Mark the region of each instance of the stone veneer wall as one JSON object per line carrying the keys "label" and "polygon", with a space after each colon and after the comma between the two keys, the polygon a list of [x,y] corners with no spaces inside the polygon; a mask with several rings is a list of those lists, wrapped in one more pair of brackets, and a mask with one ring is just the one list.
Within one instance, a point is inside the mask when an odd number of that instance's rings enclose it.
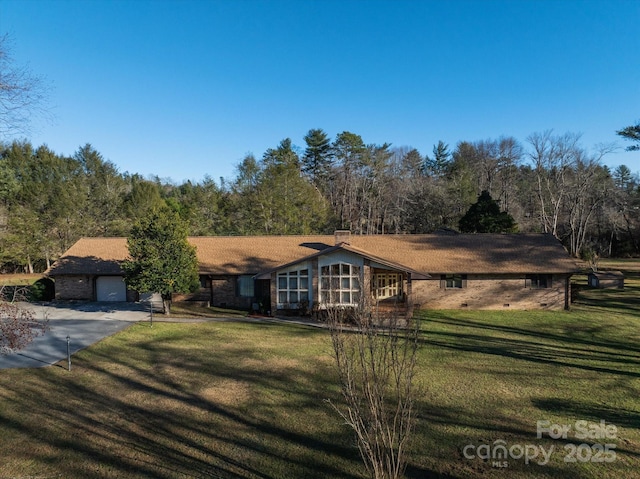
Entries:
{"label": "stone veneer wall", "polygon": [[[439,277],[429,280],[412,280],[412,303],[421,309],[516,309],[520,310],[529,309],[565,309],[565,290],[567,286],[568,275],[553,275],[551,288],[533,289],[525,286],[525,275],[467,275],[466,287],[459,289],[442,289]],[[567,298],[571,296],[566,290]]]}

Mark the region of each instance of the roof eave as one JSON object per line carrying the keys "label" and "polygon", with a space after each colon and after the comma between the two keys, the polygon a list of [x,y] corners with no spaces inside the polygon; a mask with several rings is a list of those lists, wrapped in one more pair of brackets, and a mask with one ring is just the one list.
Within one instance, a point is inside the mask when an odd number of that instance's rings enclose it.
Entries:
{"label": "roof eave", "polygon": [[417,276],[421,279],[428,279],[432,277],[427,273],[414,270],[398,263],[391,262],[385,259],[373,255],[363,250],[353,247],[345,242],[328,248],[323,250],[296,260],[257,274],[254,277],[254,279],[266,279],[270,278],[271,274],[275,272],[315,258],[323,255],[330,254],[336,251],[342,250],[347,251],[388,267],[395,270],[410,273]]}

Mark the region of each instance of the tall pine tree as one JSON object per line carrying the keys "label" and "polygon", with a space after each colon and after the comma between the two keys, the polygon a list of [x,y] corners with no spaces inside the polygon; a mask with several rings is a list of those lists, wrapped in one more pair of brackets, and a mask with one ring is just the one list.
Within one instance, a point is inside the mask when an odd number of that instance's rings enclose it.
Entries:
{"label": "tall pine tree", "polygon": [[483,191],[478,198],[477,202],[472,205],[464,216],[460,219],[459,224],[460,230],[465,233],[512,233],[517,231],[517,225],[511,215],[505,212],[501,212],[498,204],[487,191]]}
{"label": "tall pine tree", "polygon": [[302,160],[302,172],[306,175],[319,187],[323,185],[328,175],[333,162],[333,154],[330,140],[327,134],[321,129],[311,129],[304,138],[307,145]]}

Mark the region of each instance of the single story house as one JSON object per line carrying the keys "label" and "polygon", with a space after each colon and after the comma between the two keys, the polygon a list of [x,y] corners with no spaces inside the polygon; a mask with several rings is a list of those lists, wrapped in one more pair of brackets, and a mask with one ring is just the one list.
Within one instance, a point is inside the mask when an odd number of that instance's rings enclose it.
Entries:
{"label": "single story house", "polygon": [[[549,234],[439,234],[417,235],[352,235],[347,231],[336,231],[334,235],[189,237],[189,242],[196,247],[201,284],[200,290],[194,294],[174,296],[174,300],[205,301],[213,306],[268,309],[273,312],[288,310],[308,310],[333,305],[354,305],[365,299],[378,307],[393,307],[409,314],[416,308],[441,309],[560,309],[569,307],[571,275],[580,270],[559,241]],[[137,301],[140,294],[126,289],[120,264],[128,255],[126,238],[81,238],[46,273],[55,280],[56,300]]]}

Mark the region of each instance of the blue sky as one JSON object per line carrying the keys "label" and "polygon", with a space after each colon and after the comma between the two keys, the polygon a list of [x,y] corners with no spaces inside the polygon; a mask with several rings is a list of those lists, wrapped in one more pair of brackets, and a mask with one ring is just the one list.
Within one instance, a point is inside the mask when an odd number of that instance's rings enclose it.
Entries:
{"label": "blue sky", "polygon": [[617,141],[621,148],[603,161],[610,166],[625,164],[635,172],[640,171],[640,152],[627,152],[615,131],[640,120],[640,2],[635,0],[389,1],[339,0],[203,1],[0,0],[0,32],[12,35],[14,60],[47,78],[53,88],[50,103],[56,118],[53,124],[36,121],[30,140],[36,145],[45,143],[59,154],[71,154],[88,142],[122,170],[181,181],[234,176],[235,167],[248,152],[258,157],[287,137],[302,149],[307,130],[321,127],[332,137],[345,130],[360,134],[366,143],[412,146],[429,155],[434,144],[443,139],[453,149],[457,142],[512,136],[525,144],[527,135],[546,130],[581,133],[584,147]]}

